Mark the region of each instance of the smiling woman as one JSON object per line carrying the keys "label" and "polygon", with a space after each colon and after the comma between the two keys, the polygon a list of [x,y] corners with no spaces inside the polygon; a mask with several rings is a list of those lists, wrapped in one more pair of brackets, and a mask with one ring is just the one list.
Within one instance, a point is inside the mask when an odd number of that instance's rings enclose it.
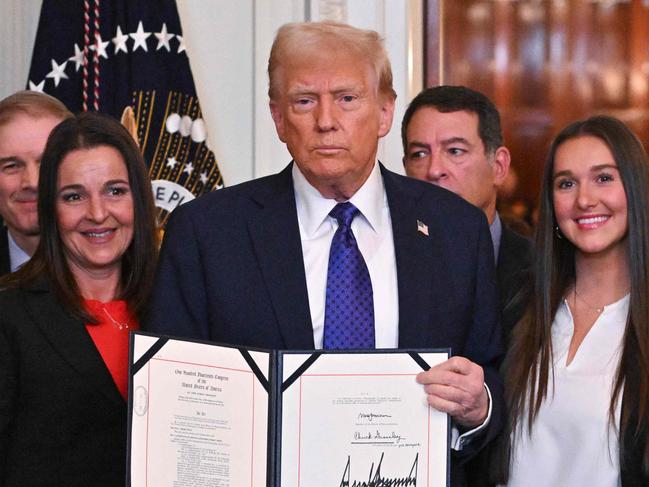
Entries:
{"label": "smiling woman", "polygon": [[554,164],[554,174],[553,201],[556,221],[562,233],[576,246],[576,259],[586,259],[595,255],[607,253],[616,255],[620,261],[616,263],[616,267],[624,267],[626,260],[626,251],[624,243],[628,228],[627,213],[627,201],[624,186],[614,157],[607,145],[600,138],[588,135],[568,139],[557,148]]}
{"label": "smiling woman", "polygon": [[79,285],[98,275],[102,280],[106,280],[109,274],[113,274],[114,284],[101,290],[110,298],[118,282],[122,257],[132,241],[134,216],[132,195],[127,169],[123,158],[115,148],[102,145],[94,148],[77,150],[67,154],[60,166],[57,186],[58,192],[56,203],[56,209],[61,238],[71,270]]}
{"label": "smiling woman", "polygon": [[44,151],[39,175],[38,204],[41,239],[33,258],[19,270],[0,281],[0,433],[0,484],[7,486],[59,485],[124,486],[125,479],[128,330],[138,329],[154,272],[158,245],[151,189],[145,165],[138,148],[129,134],[117,121],[101,115],[87,113],[64,121],[52,131]]}
{"label": "smiling woman", "polygon": [[511,414],[508,434],[503,435],[493,463],[494,481],[509,486],[584,485],[602,487],[649,485],[649,303],[649,161],[641,143],[622,122],[614,118],[599,116],[571,124],[554,139],[544,171],[539,221],[537,229],[534,288],[526,315],[516,326],[504,366],[506,396]]}

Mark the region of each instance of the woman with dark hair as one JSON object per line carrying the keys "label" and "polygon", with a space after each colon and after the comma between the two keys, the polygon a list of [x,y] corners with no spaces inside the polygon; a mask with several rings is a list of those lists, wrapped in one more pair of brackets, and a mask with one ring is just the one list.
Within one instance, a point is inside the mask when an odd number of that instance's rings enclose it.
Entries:
{"label": "woman with dark hair", "polygon": [[553,486],[624,487],[649,485],[649,170],[646,154],[640,142],[623,123],[611,117],[597,116],[568,125],[554,140],[545,166],[536,239],[535,275],[530,305],[526,315],[516,327],[508,354],[503,365],[510,420],[494,463],[497,482],[510,486]]}
{"label": "woman with dark hair", "polygon": [[132,137],[117,121],[102,115],[87,113],[64,121],[51,132],[41,163],[39,181],[38,208],[41,239],[33,258],[17,271],[0,281],[0,467],[0,484],[4,486],[121,486],[125,485],[128,332],[137,328],[148,296],[156,262],[158,244],[152,195],[145,163]]}

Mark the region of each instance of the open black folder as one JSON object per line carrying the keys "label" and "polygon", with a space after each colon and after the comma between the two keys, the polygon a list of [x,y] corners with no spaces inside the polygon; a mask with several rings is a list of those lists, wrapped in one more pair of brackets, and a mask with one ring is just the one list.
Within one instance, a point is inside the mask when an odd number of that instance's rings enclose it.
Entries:
{"label": "open black folder", "polygon": [[444,486],[448,486],[450,423],[447,416],[427,406],[423,389],[415,380],[416,374],[448,358],[449,350],[297,351],[261,350],[159,336],[141,332],[131,333],[130,351],[128,485],[134,487],[261,487]]}

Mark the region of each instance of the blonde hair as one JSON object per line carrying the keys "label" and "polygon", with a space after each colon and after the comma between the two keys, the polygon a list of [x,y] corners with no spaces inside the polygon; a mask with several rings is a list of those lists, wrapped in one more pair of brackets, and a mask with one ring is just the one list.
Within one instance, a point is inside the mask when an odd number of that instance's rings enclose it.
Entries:
{"label": "blonde hair", "polygon": [[269,86],[268,94],[271,100],[276,100],[279,95],[278,90],[278,81],[280,70],[294,59],[308,57],[325,49],[338,51],[343,50],[358,57],[369,61],[378,82],[378,93],[393,99],[397,97],[392,85],[393,79],[390,63],[383,44],[383,40],[376,31],[359,29],[346,24],[331,22],[307,22],[284,24],[278,31],[272,46],[268,64]]}
{"label": "blonde hair", "polygon": [[0,126],[4,125],[11,121],[17,114],[24,114],[36,118],[48,116],[52,116],[63,120],[73,116],[61,101],[49,95],[39,92],[26,90],[17,92],[1,100],[0,101]]}

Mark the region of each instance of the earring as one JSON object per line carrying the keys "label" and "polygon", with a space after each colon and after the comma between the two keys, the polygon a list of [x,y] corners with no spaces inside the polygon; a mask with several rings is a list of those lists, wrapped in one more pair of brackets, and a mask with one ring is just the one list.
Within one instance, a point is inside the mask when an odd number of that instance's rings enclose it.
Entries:
{"label": "earring", "polygon": [[554,230],[555,236],[559,239],[563,239],[563,236],[558,225],[555,225]]}

